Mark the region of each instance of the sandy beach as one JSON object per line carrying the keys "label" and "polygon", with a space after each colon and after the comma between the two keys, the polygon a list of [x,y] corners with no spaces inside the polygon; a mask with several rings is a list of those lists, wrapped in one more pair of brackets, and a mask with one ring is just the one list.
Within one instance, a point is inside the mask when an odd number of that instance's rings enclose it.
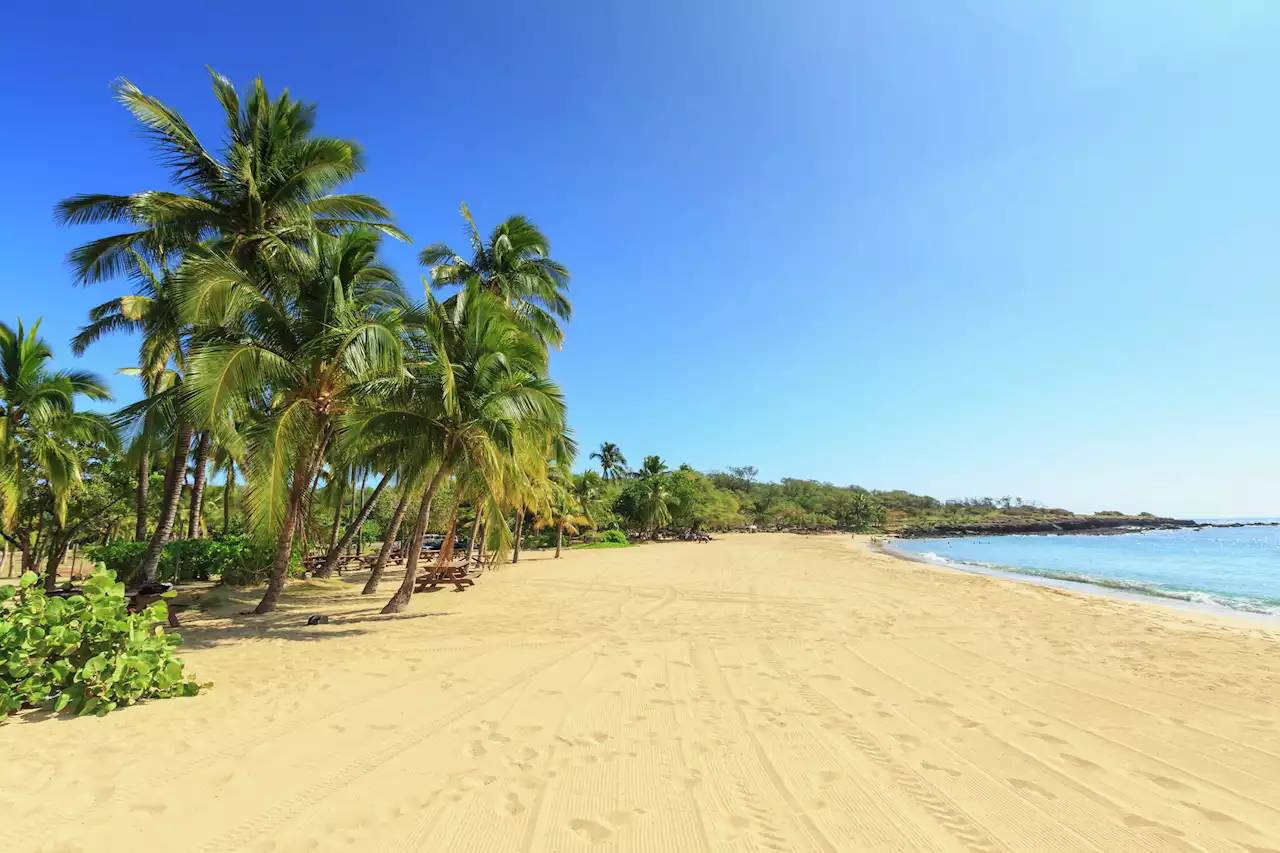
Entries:
{"label": "sandy beach", "polygon": [[[185,659],[194,675],[215,685],[198,698],[155,702],[98,719],[18,720],[0,727],[0,851],[481,851],[535,853],[558,851],[1145,851],[1280,852],[1280,628],[949,571],[878,554],[848,537],[760,535],[619,549],[539,553],[484,577],[473,590],[419,595],[402,617],[377,616],[397,577],[374,599],[357,595],[364,576],[290,589],[280,612],[258,620],[189,613]],[[312,613],[329,613],[330,625],[304,626]]]}

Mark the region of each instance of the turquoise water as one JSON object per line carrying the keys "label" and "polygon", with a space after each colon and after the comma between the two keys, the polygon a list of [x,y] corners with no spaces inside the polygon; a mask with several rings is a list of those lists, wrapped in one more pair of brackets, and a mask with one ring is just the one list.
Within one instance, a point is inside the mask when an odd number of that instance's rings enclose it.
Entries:
{"label": "turquoise water", "polygon": [[1216,528],[1109,535],[1013,536],[907,540],[894,542],[892,547],[926,560],[976,571],[1011,573],[1035,579],[1089,584],[1104,589],[1280,617],[1280,527],[1246,527],[1242,528]]}

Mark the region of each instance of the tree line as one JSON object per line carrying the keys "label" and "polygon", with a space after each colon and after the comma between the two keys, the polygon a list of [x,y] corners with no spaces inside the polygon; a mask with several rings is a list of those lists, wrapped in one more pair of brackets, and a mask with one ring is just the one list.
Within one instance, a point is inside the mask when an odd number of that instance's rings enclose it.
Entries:
{"label": "tree line", "polygon": [[[320,575],[329,574],[384,492],[395,495],[396,509],[374,574],[379,576],[402,523],[408,532],[408,572],[384,612],[402,611],[412,594],[420,547],[434,502],[447,492],[451,518],[463,502],[475,508],[484,535],[501,551],[511,540],[503,520],[514,506],[540,506],[576,453],[561,391],[548,375],[548,350],[564,341],[560,323],[571,318],[567,269],[551,257],[547,237],[525,217],[512,216],[483,235],[464,204],[465,249],[434,243],[418,254],[429,286],[413,296],[379,254],[384,240],[408,240],[380,200],[341,189],[365,167],[358,144],[316,132],[316,108],[284,93],[273,97],[259,78],[241,93],[224,77],[210,72],[226,133],[220,147],[206,147],[179,112],[122,79],[115,95],[140,123],[172,186],[121,195],[83,193],[58,203],[54,215],[64,226],[114,225],[114,232],[77,246],[69,257],[78,284],[127,283],[127,289],[93,309],[72,347],[80,354],[105,335],[128,330],[139,338],[136,374],[145,396],[110,418],[80,409],[82,401],[109,399],[104,382],[89,373],[53,370],[48,347],[31,328],[0,330],[3,387],[0,480],[5,540],[23,553],[24,570],[43,558],[50,585],[66,545],[120,509],[120,477],[133,479],[134,539],[146,542],[136,574],[152,581],[174,535],[201,538],[210,467],[223,470],[222,509],[227,514],[236,483],[243,526],[272,551],[266,589],[256,613],[273,610],[297,554],[323,540],[314,523],[316,502],[372,481],[344,531],[332,537]],[[98,490],[109,506],[96,513],[88,504]],[[163,471],[157,501],[151,495],[154,470]],[[179,526],[184,492],[188,503],[186,529]]]}
{"label": "tree line", "polygon": [[[413,293],[381,256],[385,240],[409,241],[380,200],[343,189],[365,166],[357,143],[316,132],[316,108],[284,92],[273,97],[259,78],[244,91],[210,72],[225,131],[219,146],[206,147],[179,112],[123,79],[113,86],[118,101],[133,114],[169,179],[167,187],[119,195],[83,192],[57,204],[54,216],[62,225],[110,230],[70,251],[69,261],[77,285],[119,288],[94,309],[70,344],[78,356],[109,335],[131,331],[139,342],[136,363],[121,371],[138,378],[143,398],[108,416],[84,407],[111,399],[104,379],[87,371],[56,369],[38,326],[0,324],[0,531],[9,560],[21,553],[22,571],[41,569],[51,590],[66,554],[84,543],[120,543],[137,581],[150,581],[182,560],[174,543],[239,539],[239,550],[215,552],[255,568],[244,577],[267,582],[257,613],[271,612],[303,553],[325,556],[316,574],[328,576],[348,551],[381,542],[366,592],[375,593],[396,541],[406,539],[408,571],[384,611],[402,611],[412,594],[421,545],[428,528],[478,541],[492,561],[518,553],[524,543],[555,544],[590,531],[616,530],[653,539],[666,533],[740,528],[866,530],[909,517],[1000,508],[795,479],[762,484],[751,466],[704,473],[650,456],[633,472],[618,446],[607,442],[589,456],[600,469],[573,473],[577,450],[561,390],[548,373],[548,352],[564,344],[570,272],[552,256],[549,239],[530,219],[513,215],[484,232],[463,204],[464,247],[433,243],[418,253],[426,287]],[[1017,499],[1004,499],[1003,511],[1037,509]],[[215,554],[188,546],[189,557]]]}

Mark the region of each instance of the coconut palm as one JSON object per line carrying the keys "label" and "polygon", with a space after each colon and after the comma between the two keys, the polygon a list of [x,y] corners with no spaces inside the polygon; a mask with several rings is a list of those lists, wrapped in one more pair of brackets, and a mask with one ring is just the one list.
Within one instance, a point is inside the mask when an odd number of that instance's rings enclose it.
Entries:
{"label": "coconut palm", "polygon": [[406,479],[400,483],[396,506],[391,520],[383,535],[383,541],[370,575],[362,591],[362,595],[371,595],[375,593],[395,545],[400,527],[413,496],[414,489],[411,481]]}
{"label": "coconut palm", "polygon": [[658,456],[654,455],[645,457],[644,463],[638,474],[641,479],[648,479],[660,476],[669,470],[668,465]]}
{"label": "coconut palm", "polygon": [[308,252],[294,259],[299,266],[296,275],[279,275],[267,265],[243,266],[221,251],[187,257],[181,277],[181,302],[186,316],[218,319],[201,333],[184,386],[184,410],[201,424],[240,423],[248,453],[246,503],[250,527],[277,535],[277,549],[271,580],[256,613],[270,612],[276,605],[293,552],[293,540],[311,483],[343,411],[371,386],[402,380],[400,310],[395,303],[404,301],[394,274],[377,257],[379,236],[371,230],[354,230],[334,238],[312,235]]}
{"label": "coconut palm", "polygon": [[578,513],[582,512],[574,497],[572,475],[565,469],[558,466],[552,469],[547,480],[547,496],[536,524],[539,529],[554,527],[557,531],[555,559],[560,559],[564,535],[576,536],[580,528],[591,523],[587,516]]}
{"label": "coconut palm", "polygon": [[638,474],[643,486],[643,497],[640,508],[642,522],[649,531],[651,538],[657,538],[660,529],[671,522],[671,516],[668,506],[670,494],[668,486],[669,468],[659,456],[653,455],[645,458],[644,463]]}
{"label": "coconut palm", "polygon": [[556,319],[568,321],[572,315],[572,308],[564,293],[568,288],[569,272],[563,265],[551,259],[549,240],[533,223],[523,216],[511,216],[494,228],[487,239],[482,238],[466,205],[462,204],[460,209],[466,225],[470,259],[465,258],[443,243],[433,244],[420,253],[419,262],[428,267],[433,287],[457,286],[466,289],[476,289],[496,296],[512,311],[518,322],[545,346],[561,347],[564,336]]}
{"label": "coconut palm", "polygon": [[130,460],[138,466],[136,538],[145,538],[148,482],[151,456],[159,433],[173,426],[174,455],[166,478],[158,525],[140,568],[145,579],[153,580],[161,553],[172,531],[182,487],[182,477],[176,473],[179,466],[185,465],[192,437],[171,401],[185,369],[185,358],[190,329],[180,316],[174,297],[173,272],[163,255],[154,267],[134,246],[125,248],[120,261],[134,285],[134,292],[105,302],[90,310],[90,321],[72,340],[72,350],[78,357],[105,334],[131,331],[139,336],[139,367],[120,371],[140,377],[145,397],[144,404],[126,410],[124,422],[133,421],[138,430],[130,449]]}
{"label": "coconut palm", "polygon": [[611,481],[625,475],[627,462],[617,445],[609,442],[604,442],[597,451],[591,453],[589,458],[599,460],[604,480]]}
{"label": "coconut palm", "polygon": [[560,389],[545,377],[546,351],[518,324],[499,299],[482,292],[466,293],[446,306],[429,295],[408,324],[413,330],[411,345],[414,356],[407,381],[351,417],[346,434],[379,453],[395,456],[426,483],[410,542],[405,579],[382,612],[402,612],[412,596],[423,535],[433,499],[442,481],[458,469],[469,479],[475,472],[494,489],[501,480],[504,455],[512,453],[522,432],[566,433],[564,406]]}
{"label": "coconut palm", "polygon": [[289,257],[304,249],[315,232],[334,234],[368,226],[402,238],[385,207],[370,196],[333,192],[363,169],[361,150],[354,142],[314,134],[315,106],[294,100],[287,91],[272,99],[259,77],[241,97],[229,80],[210,70],[214,93],[222,108],[226,134],[220,151],[207,149],[178,112],[121,78],[113,86],[118,99],[142,125],[177,191],[149,190],[127,195],[81,194],[59,203],[54,214],[61,224],[114,223],[129,226],[129,231],[93,240],[72,251],[70,261],[82,284],[114,277],[131,269],[131,251],[160,255],[187,251],[203,243],[242,264],[267,260],[287,268]]}
{"label": "coconut palm", "polygon": [[110,392],[96,375],[82,371],[51,371],[48,366],[53,354],[44,340],[38,337],[39,319],[28,331],[19,319],[16,330],[0,322],[0,517],[6,529],[12,526],[24,480],[23,464],[30,458],[22,446],[23,441],[41,438],[36,462],[48,482],[55,515],[65,516],[67,498],[79,480],[79,471],[67,448],[57,446],[59,434],[70,440],[77,435],[87,435],[98,429],[97,417],[74,411],[76,398],[82,396],[92,400],[111,400]]}
{"label": "coconut palm", "polygon": [[[0,322],[0,504],[4,529],[12,531],[20,495],[33,486],[46,494],[46,502],[40,516],[47,509],[59,525],[65,524],[68,501],[82,483],[80,446],[97,443],[116,448],[119,441],[108,419],[98,414],[75,410],[77,397],[108,401],[111,397],[103,382],[93,374],[80,371],[51,371],[48,366],[53,354],[44,340],[38,337],[39,320],[28,331],[20,320],[16,330]],[[39,549],[23,541],[23,571],[34,568]],[[46,586],[52,590],[56,576],[47,577]]]}
{"label": "coconut palm", "polygon": [[601,497],[604,485],[601,475],[593,471],[587,471],[579,475],[572,477],[569,489],[574,499],[584,515],[593,526],[597,526],[597,519],[601,509]]}

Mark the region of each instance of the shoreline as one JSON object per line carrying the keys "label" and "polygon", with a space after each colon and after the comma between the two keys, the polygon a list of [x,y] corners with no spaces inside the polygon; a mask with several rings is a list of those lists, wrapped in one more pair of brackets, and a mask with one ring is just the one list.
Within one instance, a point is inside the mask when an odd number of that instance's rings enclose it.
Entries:
{"label": "shoreline", "polygon": [[[893,537],[882,539],[874,538],[863,543],[871,551],[908,562],[961,573],[995,578],[1110,599],[1171,608],[1175,610],[1242,621],[1251,625],[1280,626],[1280,613],[1256,611],[1151,592],[1144,592],[1135,588],[1123,588],[1105,583],[1017,571],[1012,568],[1007,570],[940,557],[934,560],[892,547]],[[961,537],[929,537],[934,538],[965,538]]]}

